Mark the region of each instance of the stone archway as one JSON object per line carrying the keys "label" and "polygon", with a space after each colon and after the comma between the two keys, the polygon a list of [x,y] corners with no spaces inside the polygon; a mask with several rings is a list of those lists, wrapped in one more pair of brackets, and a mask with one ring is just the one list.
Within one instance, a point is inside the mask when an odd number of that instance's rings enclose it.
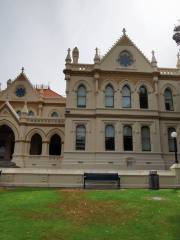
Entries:
{"label": "stone archway", "polygon": [[13,164],[15,163],[11,162],[14,151],[15,139],[15,135],[13,131],[9,126],[5,125],[1,125],[0,128],[0,167],[11,167],[15,165]]}

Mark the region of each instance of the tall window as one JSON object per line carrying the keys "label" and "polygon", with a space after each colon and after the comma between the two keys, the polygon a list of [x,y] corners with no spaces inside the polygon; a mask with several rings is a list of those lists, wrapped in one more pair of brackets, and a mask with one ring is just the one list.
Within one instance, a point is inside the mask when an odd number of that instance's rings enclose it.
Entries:
{"label": "tall window", "polygon": [[132,130],[131,126],[124,126],[123,131],[123,139],[124,147],[124,151],[132,151],[133,149],[133,141],[132,134]]}
{"label": "tall window", "polygon": [[175,150],[174,145],[174,141],[172,137],[171,138],[171,133],[174,132],[176,132],[176,129],[172,127],[171,127],[169,128],[168,129],[168,138],[169,152],[174,152]]}
{"label": "tall window", "polygon": [[112,86],[110,85],[108,85],[105,90],[105,106],[108,107],[114,107],[114,90]]}
{"label": "tall window", "polygon": [[145,109],[149,108],[148,107],[148,95],[147,90],[145,86],[141,86],[139,92],[139,98],[140,104],[140,108]]}
{"label": "tall window", "polygon": [[174,110],[173,105],[173,99],[172,92],[170,88],[166,88],[166,89],[164,93],[165,105],[165,109],[169,111],[173,111]]}
{"label": "tall window", "polygon": [[105,149],[111,151],[115,150],[115,134],[114,127],[111,125],[107,125],[105,128]]}
{"label": "tall window", "polygon": [[86,89],[84,85],[80,85],[78,88],[77,93],[77,107],[85,108],[86,106]]}
{"label": "tall window", "polygon": [[86,135],[86,131],[85,126],[81,125],[80,125],[76,127],[76,150],[85,150],[85,145]]}
{"label": "tall window", "polygon": [[125,85],[122,90],[122,104],[123,108],[131,108],[131,91],[129,87],[130,86]]}
{"label": "tall window", "polygon": [[150,128],[147,126],[143,126],[141,129],[141,137],[142,151],[151,151],[151,147],[150,136]]}
{"label": "tall window", "polygon": [[61,139],[59,135],[55,134],[51,137],[49,147],[49,155],[61,155]]}
{"label": "tall window", "polygon": [[30,146],[30,155],[41,155],[42,151],[42,139],[40,135],[38,134],[34,134],[31,139]]}

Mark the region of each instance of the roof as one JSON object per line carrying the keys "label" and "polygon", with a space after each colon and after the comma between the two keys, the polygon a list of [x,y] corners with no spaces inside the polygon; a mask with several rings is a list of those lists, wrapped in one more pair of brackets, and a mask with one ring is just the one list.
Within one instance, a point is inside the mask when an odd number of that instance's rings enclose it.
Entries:
{"label": "roof", "polygon": [[45,89],[41,88],[40,90],[39,88],[35,90],[39,91],[37,92],[43,95],[43,97],[59,97],[65,99],[64,97],[50,89],[50,88]]}

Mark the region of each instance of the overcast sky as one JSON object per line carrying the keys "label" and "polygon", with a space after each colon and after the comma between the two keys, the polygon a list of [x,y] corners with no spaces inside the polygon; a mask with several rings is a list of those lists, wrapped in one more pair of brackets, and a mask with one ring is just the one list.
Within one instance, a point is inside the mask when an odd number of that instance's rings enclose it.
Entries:
{"label": "overcast sky", "polygon": [[0,81],[5,89],[6,82],[9,78],[14,79],[20,72],[23,65],[25,72],[29,79],[33,84],[50,84],[51,88],[62,94],[65,92],[65,82],[63,73],[64,65],[64,60],[66,56],[68,47],[73,48],[76,46],[80,49],[80,62],[85,63],[93,63],[94,51],[96,45],[100,50],[102,56],[122,34],[123,27],[125,27],[129,36],[147,57],[151,60],[151,50],[155,50],[159,67],[175,67],[176,63],[177,47],[175,43],[172,39],[173,30],[174,26],[180,18],[180,0],[99,0],[0,0]]}

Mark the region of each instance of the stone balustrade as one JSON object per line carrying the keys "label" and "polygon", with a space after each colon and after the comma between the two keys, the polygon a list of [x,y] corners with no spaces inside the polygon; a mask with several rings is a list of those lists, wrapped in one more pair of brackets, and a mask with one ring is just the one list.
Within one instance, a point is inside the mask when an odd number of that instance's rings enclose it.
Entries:
{"label": "stone balustrade", "polygon": [[53,118],[46,118],[30,117],[20,117],[20,121],[23,122],[31,123],[46,124],[65,124],[65,119]]}
{"label": "stone balustrade", "polygon": [[177,75],[178,74],[177,69],[173,68],[160,68],[159,70],[161,75]]}

